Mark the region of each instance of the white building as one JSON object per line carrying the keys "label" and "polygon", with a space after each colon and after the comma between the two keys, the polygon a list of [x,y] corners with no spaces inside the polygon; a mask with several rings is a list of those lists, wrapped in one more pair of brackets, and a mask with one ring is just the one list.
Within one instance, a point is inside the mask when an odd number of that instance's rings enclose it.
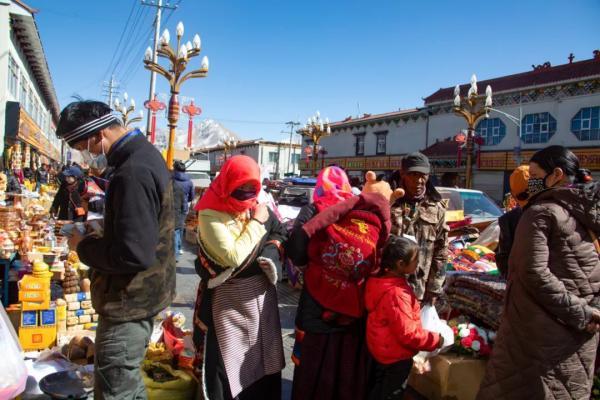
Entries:
{"label": "white building", "polygon": [[32,156],[31,161],[61,160],[61,142],[57,138],[55,132],[60,109],[34,16],[36,11],[19,0],[0,0],[0,130],[0,148],[4,149],[18,142]]}
{"label": "white building", "polygon": [[[516,118],[515,122],[501,113],[492,111],[487,119],[480,120],[476,126],[476,133],[482,142],[477,164],[474,169],[474,187],[486,191],[498,200],[508,189],[508,177],[519,161],[526,163],[534,151],[555,144],[566,146],[578,155],[583,166],[600,174],[600,51],[595,51],[592,59],[573,62],[572,57],[567,64],[552,66],[548,63],[533,67],[530,71],[478,82],[481,95],[487,85],[493,88],[493,107]],[[465,156],[463,152],[460,165],[455,142],[442,146],[438,144],[452,138],[466,128],[466,121],[453,112],[453,86],[439,90],[426,98],[422,108],[351,118],[331,124],[332,135],[322,139],[320,143],[327,152],[325,165],[334,163],[345,167],[350,175],[362,175],[368,170],[383,172],[399,169],[401,155],[422,150],[430,156],[436,176],[448,171],[464,174]],[[310,174],[309,163],[300,162],[303,173]],[[461,85],[461,95],[466,95],[469,85]],[[303,147],[310,143],[305,140]]]}
{"label": "white building", "polygon": [[226,159],[232,155],[237,155],[244,154],[256,160],[264,174],[271,179],[281,179],[287,176],[296,175],[300,174],[299,166],[301,154],[301,144],[285,142],[278,142],[262,140],[239,141],[236,147],[226,154],[223,146],[200,149],[200,152],[208,154],[211,167],[211,175],[217,174]]}

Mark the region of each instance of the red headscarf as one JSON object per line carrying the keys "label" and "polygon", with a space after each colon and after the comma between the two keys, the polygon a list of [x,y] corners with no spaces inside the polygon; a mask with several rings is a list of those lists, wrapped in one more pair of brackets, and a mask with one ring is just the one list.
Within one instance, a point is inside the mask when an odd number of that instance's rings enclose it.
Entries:
{"label": "red headscarf", "polygon": [[313,198],[314,203],[318,211],[319,211],[336,204],[353,196],[347,175],[342,169],[336,166],[330,166],[322,170],[318,176]]}
{"label": "red headscarf", "polygon": [[250,183],[255,186],[257,196],[261,188],[260,181],[260,169],[257,163],[250,157],[243,155],[237,155],[228,159],[223,165],[219,174],[210,185],[209,188],[194,208],[198,211],[208,209],[235,214],[243,212],[255,206],[257,202],[256,198],[245,200],[238,200],[230,196],[233,191],[242,185]]}

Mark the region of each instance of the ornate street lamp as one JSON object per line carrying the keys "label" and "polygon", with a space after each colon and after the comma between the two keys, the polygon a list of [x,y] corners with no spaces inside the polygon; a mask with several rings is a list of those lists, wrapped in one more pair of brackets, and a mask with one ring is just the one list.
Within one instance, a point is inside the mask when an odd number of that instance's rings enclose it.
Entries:
{"label": "ornate street lamp", "polygon": [[224,159],[226,162],[227,158],[227,153],[232,153],[232,150],[236,148],[239,141],[235,138],[231,136],[230,136],[222,142],[224,149]]}
{"label": "ornate street lamp", "polygon": [[182,107],[182,112],[189,116],[188,129],[187,143],[187,147],[191,150],[192,146],[192,141],[193,121],[193,117],[201,114],[202,111],[200,107],[195,105],[193,99],[189,104]]}
{"label": "ornate street lamp", "polygon": [[[312,141],[313,147],[311,154],[312,154],[312,164],[313,176],[317,175],[318,147],[321,138],[327,136],[331,135],[331,129],[329,121],[327,118],[323,121],[321,118],[319,111],[317,111],[314,116],[308,118],[307,123],[303,129],[299,130],[300,134]],[[325,154],[321,154],[322,158]]]}
{"label": "ornate street lamp", "polygon": [[179,108],[178,95],[180,91],[180,86],[187,80],[191,78],[202,78],[207,76],[209,67],[209,62],[206,56],[202,58],[200,69],[194,70],[184,74],[189,59],[199,55],[201,50],[201,42],[200,37],[196,34],[193,39],[193,43],[188,41],[185,45],[180,42],[184,32],[184,28],[183,23],[179,22],[176,29],[177,37],[177,44],[175,49],[171,48],[169,31],[165,29],[160,39],[160,45],[157,51],[157,56],[169,59],[169,69],[164,68],[160,64],[153,62],[153,53],[150,47],[147,48],[144,59],[145,68],[155,72],[166,78],[169,83],[171,96],[168,107],[169,135],[169,139],[167,151],[167,165],[169,169],[173,168],[175,133],[179,116]]}
{"label": "ornate street lamp", "polygon": [[156,112],[163,110],[167,107],[163,102],[159,101],[155,94],[154,99],[150,100],[144,102],[144,108],[151,110],[151,119],[150,140],[153,145],[155,143],[156,125]]}
{"label": "ornate street lamp", "polygon": [[131,115],[135,110],[135,101],[131,97],[129,106],[127,106],[128,94],[125,92],[123,95],[123,104],[121,104],[120,99],[116,98],[113,105],[113,109],[119,113],[121,117],[123,126],[128,129],[131,124],[141,121],[143,118],[143,112],[140,110],[136,117]]}
{"label": "ornate street lamp", "polygon": [[477,77],[473,74],[471,78],[471,84],[467,96],[461,100],[460,91],[460,85],[456,86],[454,92],[454,112],[467,120],[466,155],[466,175],[465,179],[466,188],[472,188],[472,164],[473,154],[474,132],[474,126],[483,116],[487,117],[492,107],[492,88],[488,85],[485,92],[485,102],[481,104],[482,99],[477,92]]}

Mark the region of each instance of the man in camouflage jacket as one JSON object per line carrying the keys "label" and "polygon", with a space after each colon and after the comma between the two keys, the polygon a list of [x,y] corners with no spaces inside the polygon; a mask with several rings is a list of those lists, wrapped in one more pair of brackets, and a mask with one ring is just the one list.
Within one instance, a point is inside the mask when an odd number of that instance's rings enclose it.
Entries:
{"label": "man in camouflage jacket", "polygon": [[420,247],[417,272],[408,279],[411,284],[418,299],[433,304],[441,293],[445,277],[445,269],[447,261],[447,244],[448,228],[445,221],[446,206],[437,190],[429,180],[430,168],[429,161],[426,156],[420,153],[412,153],[403,158],[398,185],[406,191],[406,195],[394,203],[391,208],[392,234],[399,235],[409,235],[415,237]]}

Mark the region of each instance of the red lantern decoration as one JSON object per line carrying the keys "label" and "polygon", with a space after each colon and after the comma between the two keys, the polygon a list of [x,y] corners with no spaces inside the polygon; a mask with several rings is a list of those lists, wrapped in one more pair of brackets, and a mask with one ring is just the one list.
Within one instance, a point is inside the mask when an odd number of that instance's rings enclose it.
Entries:
{"label": "red lantern decoration", "polygon": [[151,110],[151,121],[150,140],[153,145],[155,142],[156,117],[156,112],[162,110],[166,108],[165,104],[159,101],[155,94],[154,99],[144,102],[144,108]]}
{"label": "red lantern decoration", "polygon": [[182,107],[182,112],[189,116],[188,129],[187,146],[190,150],[192,147],[192,139],[193,121],[193,117],[201,114],[202,111],[200,107],[196,106],[192,100],[188,105]]}

